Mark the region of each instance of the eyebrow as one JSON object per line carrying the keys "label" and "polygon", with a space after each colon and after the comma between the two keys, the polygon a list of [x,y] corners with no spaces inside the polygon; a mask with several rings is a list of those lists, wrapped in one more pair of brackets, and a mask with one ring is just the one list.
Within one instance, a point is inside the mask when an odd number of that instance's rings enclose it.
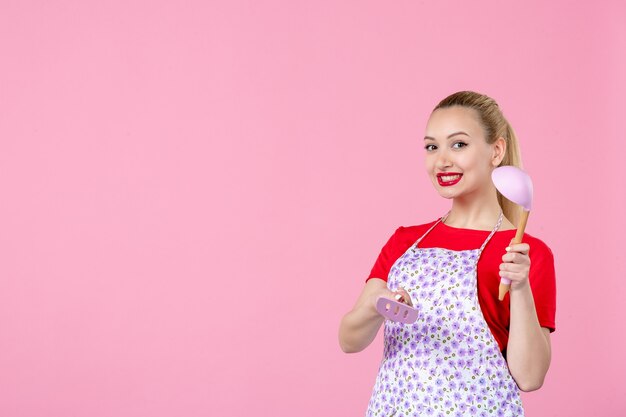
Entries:
{"label": "eyebrow", "polygon": [[[465,132],[461,131],[453,133],[449,135],[448,135],[447,139],[451,139],[453,137],[457,135],[465,135],[469,137],[471,136]],[[435,138],[429,136],[425,136],[424,139],[424,140],[428,139],[435,140]]]}

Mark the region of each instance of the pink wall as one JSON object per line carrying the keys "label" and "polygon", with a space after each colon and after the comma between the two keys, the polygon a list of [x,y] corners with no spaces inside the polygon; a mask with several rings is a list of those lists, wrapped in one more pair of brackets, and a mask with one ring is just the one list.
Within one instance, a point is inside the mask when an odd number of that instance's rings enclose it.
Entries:
{"label": "pink wall", "polygon": [[0,1],[0,341],[0,416],[41,416],[363,416],[382,352],[382,339],[358,355],[343,355],[336,340],[339,319],[352,305],[380,248],[396,226],[431,221],[448,207],[435,193],[423,173],[421,139],[429,111],[439,99],[458,89],[476,89],[497,98],[520,136],[526,169],[534,176],[536,195],[528,231],[547,242],[555,252],[558,283],[557,332],[553,334],[553,363],[543,389],[524,396],[528,416],[614,416],[626,413],[624,298],[626,294],[624,244],[626,202],[623,172],[626,31],[624,2],[389,1],[274,1]]}

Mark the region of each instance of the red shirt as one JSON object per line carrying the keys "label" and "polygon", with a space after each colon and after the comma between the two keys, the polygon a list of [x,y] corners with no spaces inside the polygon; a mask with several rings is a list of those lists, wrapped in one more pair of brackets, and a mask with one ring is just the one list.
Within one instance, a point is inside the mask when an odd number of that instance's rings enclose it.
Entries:
{"label": "red shirt", "polygon": [[[510,299],[508,294],[501,303],[498,299],[498,293],[500,280],[499,269],[506,248],[515,235],[515,230],[497,231],[483,250],[477,265],[477,292],[480,305],[487,323],[500,347],[501,351],[505,351],[508,341],[510,313]],[[531,261],[529,280],[540,326],[549,328],[552,333],[555,329],[556,290],[553,254],[544,242],[528,234],[524,234],[522,242],[530,244],[529,256]],[[393,263],[435,223],[431,222],[423,225],[398,228],[382,249],[368,278],[379,278],[386,281]],[[453,250],[479,249],[491,231],[455,228],[440,222],[417,246],[421,248],[437,247]]]}

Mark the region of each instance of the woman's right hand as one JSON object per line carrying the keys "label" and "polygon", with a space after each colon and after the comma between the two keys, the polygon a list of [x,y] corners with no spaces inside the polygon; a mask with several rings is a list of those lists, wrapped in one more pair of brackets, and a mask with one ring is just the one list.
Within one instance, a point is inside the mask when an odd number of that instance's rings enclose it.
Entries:
{"label": "woman's right hand", "polygon": [[413,307],[413,304],[409,293],[405,289],[401,287],[395,291],[391,291],[388,287],[384,287],[379,289],[374,295],[372,302],[372,307],[376,310],[376,304],[379,297],[383,297],[403,303]]}
{"label": "woman's right hand", "polygon": [[380,327],[383,323],[385,319],[376,309],[376,305],[379,297],[384,297],[406,303],[407,305],[412,306],[412,301],[410,296],[404,289],[400,288],[396,291],[391,291],[387,286],[387,282],[379,278],[373,278],[368,280],[361,293],[354,307],[342,318],[339,329],[339,342],[341,347],[344,352],[351,353],[361,351],[373,341]]}

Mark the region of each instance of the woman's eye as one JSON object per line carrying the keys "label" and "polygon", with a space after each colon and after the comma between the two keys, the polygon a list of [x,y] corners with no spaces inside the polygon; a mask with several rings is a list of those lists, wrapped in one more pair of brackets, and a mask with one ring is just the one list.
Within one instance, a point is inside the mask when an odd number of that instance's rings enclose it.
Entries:
{"label": "woman's eye", "polygon": [[425,150],[427,151],[431,151],[436,149],[436,145],[430,144],[429,144],[425,146]]}
{"label": "woman's eye", "polygon": [[456,142],[451,146],[455,149],[459,149],[464,147],[467,146],[467,143],[463,142]]}

